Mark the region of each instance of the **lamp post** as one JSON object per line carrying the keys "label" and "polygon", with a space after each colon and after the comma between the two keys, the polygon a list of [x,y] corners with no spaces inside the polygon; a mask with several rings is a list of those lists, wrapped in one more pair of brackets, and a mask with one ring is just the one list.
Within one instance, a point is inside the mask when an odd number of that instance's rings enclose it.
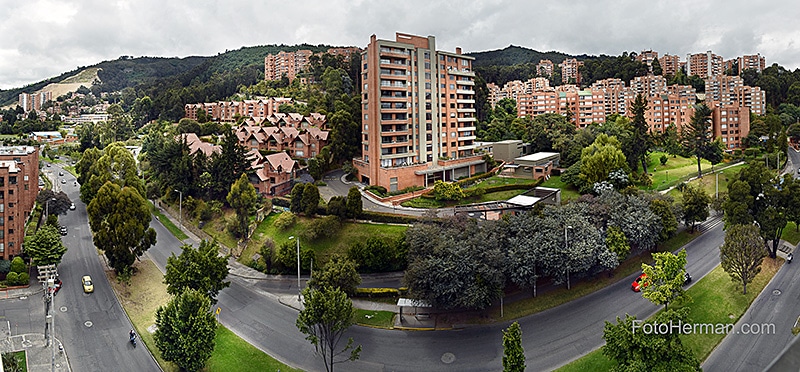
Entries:
{"label": "lamp post", "polygon": [[293,238],[296,242],[296,246],[297,266],[297,275],[298,295],[298,301],[300,304],[301,300],[300,275],[300,250],[299,237],[295,239],[295,236],[291,236],[290,235],[289,240],[293,240]]}
{"label": "lamp post", "polygon": [[45,220],[48,216],[49,218],[49,202],[52,201],[56,201],[56,199],[55,198],[51,198],[46,201],[46,207]]}
{"label": "lamp post", "polygon": [[[564,232],[565,238],[565,245],[567,252],[569,247],[568,242],[568,230],[572,229],[572,225],[567,225],[569,226],[565,226]],[[571,269],[569,264],[568,262],[567,269],[567,275],[566,275],[568,291],[570,288],[570,269]]]}
{"label": "lamp post", "polygon": [[176,189],[174,189],[174,191],[179,193],[179,219],[180,229],[182,232],[182,192]]}

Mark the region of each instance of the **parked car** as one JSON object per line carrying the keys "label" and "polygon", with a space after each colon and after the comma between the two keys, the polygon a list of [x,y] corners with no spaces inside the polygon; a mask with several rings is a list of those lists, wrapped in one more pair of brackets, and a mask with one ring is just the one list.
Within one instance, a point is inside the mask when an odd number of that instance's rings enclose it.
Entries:
{"label": "parked car", "polygon": [[64,175],[63,171],[59,171],[59,176],[64,176]]}
{"label": "parked car", "polygon": [[56,278],[54,282],[54,288],[49,288],[48,290],[53,292],[54,295],[58,293],[59,292],[62,285],[62,281],[60,279]]}
{"label": "parked car", "polygon": [[[645,280],[648,276],[644,273],[643,273],[633,281],[631,285],[631,289],[635,292],[641,291],[647,284]],[[692,278],[688,272],[684,272],[684,280],[683,285],[689,284],[692,280]]]}
{"label": "parked car", "polygon": [[72,202],[69,208],[71,210],[75,210],[76,208],[75,204],[73,203]]}
{"label": "parked car", "polygon": [[62,178],[61,181],[62,184],[66,184],[66,179]]}
{"label": "parked car", "polygon": [[68,234],[68,230],[66,226],[60,226],[59,230],[61,235],[65,235],[64,236]]}
{"label": "parked car", "polygon": [[85,293],[92,293],[93,291],[93,283],[91,277],[88,275],[84,275],[81,279],[83,287]]}

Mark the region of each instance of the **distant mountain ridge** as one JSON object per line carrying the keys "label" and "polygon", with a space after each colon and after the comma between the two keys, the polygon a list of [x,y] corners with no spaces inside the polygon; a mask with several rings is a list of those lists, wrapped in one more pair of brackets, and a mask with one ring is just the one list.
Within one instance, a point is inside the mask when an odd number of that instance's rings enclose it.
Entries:
{"label": "distant mountain ridge", "polygon": [[[332,46],[322,44],[318,45],[302,44],[296,45],[274,44],[261,46],[245,47],[235,50],[222,52],[215,56],[193,56],[181,58],[173,57],[138,57],[122,56],[115,60],[104,61],[92,66],[81,67],[58,76],[19,88],[0,90],[0,106],[13,105],[17,102],[20,93],[31,93],[42,90],[50,84],[63,83],[89,69],[97,69],[97,79],[93,83],[99,83],[101,92],[112,92],[144,84],[152,85],[162,79],[173,78],[179,79],[186,85],[205,82],[216,73],[234,70],[238,68],[259,66],[263,70],[264,59],[267,55],[285,51],[289,52],[304,49],[322,53]],[[594,58],[586,55],[574,56],[554,51],[542,52],[519,46],[511,45],[503,49],[466,53],[466,55],[475,57],[474,67],[478,69],[489,66],[509,66],[538,63],[541,59],[550,59],[555,65],[567,58],[575,58],[582,60]],[[91,88],[92,83],[88,82],[85,87]]]}
{"label": "distant mountain ridge", "polygon": [[564,59],[573,58],[580,60],[592,58],[584,54],[580,56],[573,56],[563,53],[554,51],[542,52],[527,48],[513,45],[509,45],[507,48],[481,52],[471,52],[465,54],[476,58],[473,64],[475,67],[494,66],[507,66],[530,63],[537,64],[540,60],[547,59],[556,64],[562,63]]}

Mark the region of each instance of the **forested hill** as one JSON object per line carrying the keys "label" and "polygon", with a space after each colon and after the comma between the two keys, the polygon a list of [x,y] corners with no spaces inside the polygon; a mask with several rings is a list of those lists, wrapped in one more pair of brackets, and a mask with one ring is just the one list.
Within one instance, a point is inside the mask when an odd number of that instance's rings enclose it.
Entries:
{"label": "forested hill", "polygon": [[[20,93],[31,93],[41,89],[51,83],[57,83],[88,68],[100,68],[98,75],[101,85],[93,89],[103,92],[112,92],[144,84],[149,85],[153,84],[160,80],[181,77],[186,78],[190,70],[194,75],[192,83],[204,83],[216,73],[232,71],[246,67],[254,68],[256,65],[263,72],[264,58],[269,54],[273,54],[283,51],[294,51],[302,49],[307,49],[316,52],[325,52],[330,46],[324,45],[315,45],[303,44],[290,46],[281,44],[249,47],[243,47],[237,50],[226,51],[215,56],[197,56],[182,58],[144,57],[137,57],[123,56],[115,60],[101,62],[93,66],[85,66],[49,79],[28,85],[24,87],[0,91],[0,106],[16,103]],[[91,88],[91,83],[87,83],[87,88]]]}
{"label": "forested hill", "polygon": [[[492,66],[507,66],[530,63],[536,64],[543,59],[548,59],[557,65],[567,58],[573,57],[563,53],[552,51],[544,53],[535,50],[517,46],[511,45],[503,49],[490,51],[466,53],[467,55],[475,58],[474,67]],[[575,57],[580,60],[584,60],[585,56]]]}

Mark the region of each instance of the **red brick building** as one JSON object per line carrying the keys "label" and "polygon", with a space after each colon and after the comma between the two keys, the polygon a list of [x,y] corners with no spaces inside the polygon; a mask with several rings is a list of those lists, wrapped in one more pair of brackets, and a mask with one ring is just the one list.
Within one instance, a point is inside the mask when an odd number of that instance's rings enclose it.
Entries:
{"label": "red brick building", "polygon": [[8,260],[21,254],[26,222],[30,216],[35,204],[35,199],[38,194],[39,162],[39,153],[37,147],[29,146],[17,146],[15,147],[0,147],[0,256],[4,259]]}

